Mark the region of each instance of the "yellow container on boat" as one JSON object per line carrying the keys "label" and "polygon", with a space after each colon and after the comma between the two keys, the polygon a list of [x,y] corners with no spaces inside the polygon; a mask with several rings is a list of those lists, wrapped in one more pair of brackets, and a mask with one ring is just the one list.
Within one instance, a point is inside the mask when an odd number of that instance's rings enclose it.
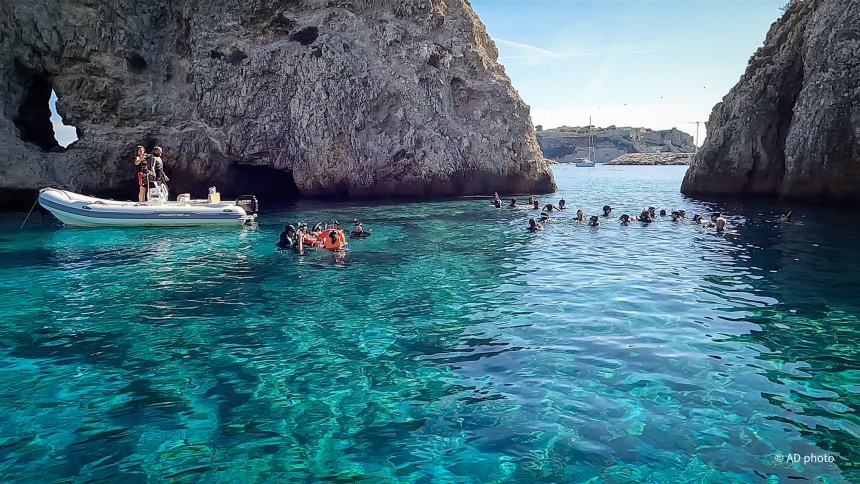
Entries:
{"label": "yellow container on boat", "polygon": [[221,202],[220,193],[218,192],[212,192],[208,194],[208,203],[212,204],[216,204]]}

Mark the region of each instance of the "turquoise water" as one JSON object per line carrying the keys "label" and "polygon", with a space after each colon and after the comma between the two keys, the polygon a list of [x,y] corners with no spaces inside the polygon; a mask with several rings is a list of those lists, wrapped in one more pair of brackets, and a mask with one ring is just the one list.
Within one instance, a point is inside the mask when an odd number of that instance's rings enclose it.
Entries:
{"label": "turquoise water", "polygon": [[[771,482],[847,482],[860,480],[860,299],[860,246],[856,234],[859,218],[795,207],[796,222],[786,226],[773,222],[785,207],[747,203],[720,204],[736,232],[722,236],[668,221],[623,227],[609,220],[597,231],[570,220],[578,206],[594,215],[605,202],[633,214],[648,205],[702,212],[716,207],[686,199],[677,193],[684,167],[558,167],[560,193],[542,200],[566,199],[570,208],[537,235],[523,230],[531,211],[495,210],[484,200],[383,204],[305,202],[264,213],[257,229],[56,229],[35,218],[20,232],[21,213],[0,217],[0,445],[0,476],[4,482],[60,481],[187,482],[270,482],[330,480],[377,482]],[[353,242],[345,260],[318,251],[302,258],[273,248],[285,221],[349,220],[359,216],[374,232],[371,238]],[[810,453],[834,462],[802,462]]]}

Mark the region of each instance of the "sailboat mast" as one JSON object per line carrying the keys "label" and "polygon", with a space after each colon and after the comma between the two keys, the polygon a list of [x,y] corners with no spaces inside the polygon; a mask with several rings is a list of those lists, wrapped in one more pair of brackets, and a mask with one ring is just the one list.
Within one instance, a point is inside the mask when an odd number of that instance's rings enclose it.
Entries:
{"label": "sailboat mast", "polygon": [[590,114],[589,119],[589,134],[590,132],[589,141],[589,153],[588,160],[593,162],[594,161],[593,154],[594,150],[593,133],[592,118]]}

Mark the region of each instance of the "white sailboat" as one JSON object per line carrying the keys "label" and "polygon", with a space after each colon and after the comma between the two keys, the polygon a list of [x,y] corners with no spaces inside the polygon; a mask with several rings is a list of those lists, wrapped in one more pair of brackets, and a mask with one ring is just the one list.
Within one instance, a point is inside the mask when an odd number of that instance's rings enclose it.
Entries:
{"label": "white sailboat", "polygon": [[588,153],[585,157],[576,159],[575,166],[580,167],[595,167],[594,156],[594,140],[592,128],[592,121],[590,116],[589,118],[589,138]]}

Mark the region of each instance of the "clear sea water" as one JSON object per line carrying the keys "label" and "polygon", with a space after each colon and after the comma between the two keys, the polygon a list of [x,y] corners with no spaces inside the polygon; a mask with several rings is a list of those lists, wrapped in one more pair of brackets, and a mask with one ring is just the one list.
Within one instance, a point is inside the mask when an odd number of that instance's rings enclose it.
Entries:
{"label": "clear sea water", "polygon": [[[706,204],[685,198],[677,192],[685,167],[557,167],[560,192],[541,200],[566,199],[570,208],[536,235],[523,230],[532,210],[494,210],[482,199],[389,204],[305,202],[266,211],[253,229],[69,229],[43,225],[38,215],[20,232],[21,213],[0,216],[0,480],[7,482],[286,482],[328,480],[375,482],[860,482],[860,242],[857,217],[840,210],[795,207],[795,223],[776,223],[785,207],[767,203]],[[319,252],[300,257],[273,247],[284,222],[361,218],[373,231],[372,238],[353,242],[345,260]],[[595,215],[606,202],[633,215],[647,205],[702,214],[716,208],[726,212],[734,233],[722,235],[670,221],[624,227],[609,219],[596,231],[571,220],[576,207]],[[803,462],[809,454],[827,462]]]}

